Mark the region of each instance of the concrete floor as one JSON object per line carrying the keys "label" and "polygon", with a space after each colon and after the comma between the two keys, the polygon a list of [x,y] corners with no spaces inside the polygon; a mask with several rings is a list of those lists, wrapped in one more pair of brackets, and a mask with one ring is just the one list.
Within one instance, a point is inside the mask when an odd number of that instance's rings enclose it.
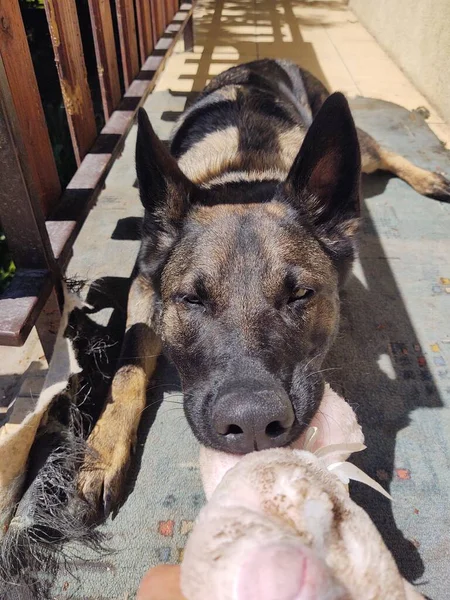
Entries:
{"label": "concrete floor", "polygon": [[[290,58],[309,70],[323,81],[331,91],[342,90],[348,97],[363,96],[394,102],[410,110],[421,108],[428,114],[427,123],[444,145],[450,144],[450,127],[364,28],[343,0],[315,0],[300,2],[289,0],[200,0],[195,11],[196,34],[194,52],[186,53],[180,41],[145,105],[161,137],[167,138],[175,118],[184,108],[188,92],[201,91],[209,79],[233,65],[264,57]],[[25,403],[38,389],[47,365],[35,330],[23,348],[0,348],[0,417],[19,394]],[[75,247],[75,255],[68,272],[86,277],[90,280],[109,265],[107,244],[100,245],[106,225],[97,216],[102,209],[98,208],[93,210]],[[134,182],[133,163],[133,150],[135,135],[134,128],[130,133],[123,155],[117,160],[97,205],[102,205],[113,189],[114,196],[120,196],[124,202],[115,203],[113,215],[117,209],[124,215],[132,216],[140,213],[136,192],[129,187]],[[94,239],[102,249],[88,269],[78,263],[78,250]],[[124,277],[133,260],[130,255],[122,272]],[[137,242],[130,245],[131,256],[137,248]],[[161,119],[163,109],[166,117]]]}
{"label": "concrete floor", "polygon": [[[415,88],[359,22],[343,0],[313,0],[306,2],[291,0],[200,0],[195,11],[196,41],[193,53],[184,52],[182,42],[178,45],[145,105],[156,131],[162,139],[167,139],[174,122],[194,93],[201,91],[210,78],[233,65],[264,57],[290,58],[319,77],[331,91],[339,90],[351,97],[362,96],[388,101],[429,115],[427,123],[444,145],[450,143],[450,129],[433,107]],[[109,572],[108,562],[97,572],[85,570],[85,586],[72,596],[72,584],[66,593],[64,585],[57,590],[58,598],[88,598],[96,590],[101,590],[102,597],[116,600],[132,596],[137,582],[147,565],[170,560],[181,558],[185,537],[202,501],[195,464],[197,448],[192,438],[183,438],[183,462],[179,464],[176,444],[163,438],[162,430],[175,432],[177,443],[181,435],[189,435],[177,412],[171,408],[160,414],[143,458],[145,466],[135,487],[132,501],[125,504],[111,528],[124,551],[111,570],[118,569],[116,580]],[[135,183],[134,150],[136,130],[133,126],[122,153],[107,178],[105,187],[78,238],[68,270],[69,276],[87,280],[86,289],[109,287],[109,299],[114,296],[110,289],[125,288],[139,246],[135,226],[142,212]],[[34,332],[23,349],[0,348],[0,411],[19,395],[18,409],[25,410],[36,396],[46,367],[39,342]],[[402,198],[403,183],[393,179],[387,198],[374,193],[370,203],[370,211],[380,224],[380,231],[394,257],[400,254],[405,242],[394,233],[399,226],[393,205],[393,196]],[[433,222],[439,230],[434,241],[427,241],[427,251],[445,265],[444,243],[446,238],[443,219],[449,214],[434,204]],[[413,291],[397,312],[406,323],[416,300]],[[430,325],[411,318],[423,339],[437,339],[438,331],[420,333]],[[103,324],[107,324],[115,307],[109,303],[95,317]],[[188,496],[183,509],[174,507],[173,489]],[[149,496],[149,475],[167,483]],[[425,206],[419,197],[410,214],[419,221]],[[135,537],[132,527],[137,514],[146,528]],[[372,281],[364,285],[376,295],[379,283],[374,269]],[[165,534],[175,517],[177,526],[173,539]],[[403,276],[393,265],[391,288],[395,289],[394,280]],[[429,277],[444,273],[425,266]],[[371,241],[368,254],[382,253]],[[397,340],[402,341],[407,334],[398,326]],[[403,453],[399,435],[399,457],[406,462],[407,453]],[[365,273],[360,274],[361,281],[371,273],[369,261]],[[431,517],[422,523],[425,530],[433,522]],[[420,428],[407,431],[408,435],[418,435]],[[157,539],[152,546],[144,537]],[[404,528],[415,531],[407,521]],[[366,370],[374,372],[372,361]],[[175,465],[169,473],[166,465]],[[151,450],[157,443],[158,453]],[[379,464],[384,461],[380,451]],[[398,291],[398,303],[403,299]],[[404,282],[402,293],[408,288]],[[155,534],[156,522],[160,530]]]}

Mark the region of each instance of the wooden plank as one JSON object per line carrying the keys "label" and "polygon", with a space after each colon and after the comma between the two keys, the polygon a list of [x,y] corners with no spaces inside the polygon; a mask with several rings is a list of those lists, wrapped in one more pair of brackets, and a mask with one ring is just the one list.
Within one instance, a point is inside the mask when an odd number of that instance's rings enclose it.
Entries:
{"label": "wooden plank", "polygon": [[44,215],[47,216],[56,204],[61,191],[59,179],[41,101],[26,34],[22,19],[18,0],[0,0],[0,49],[4,66],[5,80],[0,80],[0,96],[5,97],[4,86],[8,86],[16,118],[12,125],[22,137],[22,145],[18,149],[22,168],[26,168],[27,183],[40,202]]}
{"label": "wooden plank", "polygon": [[166,26],[171,22],[175,13],[174,9],[173,0],[164,0],[165,10],[165,22]]}
{"label": "wooden plank", "polygon": [[155,47],[165,30],[166,25],[165,6],[165,0],[152,0],[153,29],[154,43]]}
{"label": "wooden plank", "polygon": [[[22,144],[24,135],[19,137],[15,136],[11,124],[18,117],[13,112],[11,89],[4,83],[1,87],[0,102],[0,172],[2,176],[0,180],[0,213],[6,238],[16,266],[20,268],[39,269],[51,269],[54,262],[53,255],[45,224],[45,219],[39,201],[35,196],[30,194],[26,179],[22,170],[19,155],[19,148]],[[5,66],[0,56],[0,82],[4,81],[6,74]]]}
{"label": "wooden plank", "polygon": [[[21,145],[21,141],[13,135],[11,123],[17,117],[12,113],[10,89],[4,84],[0,98],[0,173],[7,173],[7,184],[0,185],[0,213],[2,217],[2,224],[13,259],[18,269],[10,285],[4,294],[0,296],[0,342],[9,345],[22,345],[39,315],[38,332],[47,358],[50,359],[54,342],[54,330],[59,321],[60,311],[56,289],[59,289],[60,271],[54,257],[42,210],[38,200],[30,193],[20,163],[17,147]],[[0,82],[6,78],[3,62],[0,57]]]}
{"label": "wooden plank", "polygon": [[63,98],[66,110],[76,161],[79,166],[97,136],[92,100],[88,83],[82,43],[75,0],[44,0],[45,6]]}
{"label": "wooden plank", "polygon": [[136,9],[139,38],[139,47],[141,66],[154,48],[152,28],[152,12],[150,0],[136,0]]}
{"label": "wooden plank", "polygon": [[139,62],[137,40],[136,24],[135,20],[133,0],[116,0],[116,7],[120,41],[123,73],[124,75],[125,88],[127,89],[139,71]]}
{"label": "wooden plank", "polygon": [[170,11],[171,18],[170,16],[169,22],[173,20],[173,18],[178,11],[179,9],[179,4],[180,6],[179,0],[168,0],[168,1],[170,8],[171,13]]}
{"label": "wooden plank", "polygon": [[152,34],[153,46],[155,46],[158,40],[156,30],[157,32],[157,9],[156,9],[154,0],[151,0],[152,4],[151,5],[151,28]]}
{"label": "wooden plank", "polygon": [[113,111],[119,103],[121,98],[121,93],[118,66],[117,57],[117,51],[115,43],[110,0],[88,0],[93,33],[94,42],[96,57],[105,121],[109,119]]}
{"label": "wooden plank", "polygon": [[11,346],[23,346],[29,334],[52,291],[52,280],[50,272],[43,270],[23,270],[19,269],[5,292],[0,297],[0,345]]}

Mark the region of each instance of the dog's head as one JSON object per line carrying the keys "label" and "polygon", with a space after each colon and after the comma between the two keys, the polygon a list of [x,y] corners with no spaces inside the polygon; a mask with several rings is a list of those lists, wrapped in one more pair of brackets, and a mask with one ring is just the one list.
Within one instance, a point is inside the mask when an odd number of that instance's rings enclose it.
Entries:
{"label": "dog's head", "polygon": [[321,364],[336,334],[339,318],[339,286],[351,266],[359,205],[360,155],[355,127],[345,97],[335,94],[326,101],[309,130],[285,182],[232,183],[218,188],[204,189],[190,182],[153,131],[144,110],[140,112],[136,159],[141,198],[145,208],[142,245],[139,260],[140,273],[151,281],[157,295],[156,320],[165,349],[180,373],[185,397],[184,402],[187,419],[200,442],[220,450],[237,453],[291,444],[302,433],[317,410],[323,393]]}

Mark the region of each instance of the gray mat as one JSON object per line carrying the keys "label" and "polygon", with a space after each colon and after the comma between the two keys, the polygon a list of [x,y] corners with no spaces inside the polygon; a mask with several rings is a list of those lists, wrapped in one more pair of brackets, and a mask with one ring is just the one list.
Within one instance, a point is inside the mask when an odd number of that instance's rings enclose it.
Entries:
{"label": "gray mat", "polygon": [[[358,464],[375,479],[389,484],[394,504],[357,484],[352,486],[352,496],[367,510],[379,528],[406,578],[418,582],[420,591],[434,600],[447,600],[450,557],[450,519],[449,502],[450,480],[450,309],[450,206],[422,197],[401,181],[381,173],[363,179],[364,200],[360,258],[344,296],[341,332],[327,363],[329,381],[355,406],[365,432],[368,449],[358,457]],[[70,573],[62,572],[54,591],[56,599],[133,599],[141,577],[149,567],[161,562],[179,562],[192,522],[204,500],[197,465],[198,447],[184,419],[176,376],[162,360],[141,428],[141,441],[133,470],[128,499],[114,520],[102,527],[111,536],[110,545],[114,552],[99,558],[80,548],[81,557],[71,562]],[[351,102],[357,124],[381,142],[424,167],[450,173],[450,157],[420,116],[385,102],[359,98]],[[118,244],[123,244],[123,256],[132,257],[137,245],[130,235],[117,235],[115,224],[120,215],[111,215],[111,204],[123,213],[119,192],[110,185],[106,201],[101,199],[92,218],[102,218],[116,230],[114,263],[99,274],[117,276],[115,269],[121,255]],[[89,264],[85,249],[80,246],[71,268],[81,274],[84,265]],[[166,133],[174,114],[152,115],[154,123]],[[127,159],[125,180],[121,175],[122,190],[133,180],[132,163]],[[140,215],[133,191],[132,216]],[[164,397],[155,419],[155,409]],[[133,224],[121,218],[122,225]]]}

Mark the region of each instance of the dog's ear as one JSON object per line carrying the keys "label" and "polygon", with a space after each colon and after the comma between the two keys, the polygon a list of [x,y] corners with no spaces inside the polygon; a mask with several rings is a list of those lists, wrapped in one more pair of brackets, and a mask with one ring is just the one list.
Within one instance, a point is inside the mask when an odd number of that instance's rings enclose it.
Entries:
{"label": "dog's ear", "polygon": [[333,250],[338,250],[337,246],[356,231],[357,217],[359,216],[361,159],[356,129],[347,101],[341,93],[333,93],[324,103],[309,129],[287,179],[285,189],[290,203],[307,218],[314,228],[319,238]]}
{"label": "dog's ear", "polygon": [[159,140],[152,127],[147,114],[144,109],[140,109],[138,113],[138,130],[136,148],[136,168],[141,201],[145,209],[141,237],[142,242],[138,260],[140,273],[152,281],[157,291],[159,287],[159,281],[162,270],[168,255],[178,237],[185,217],[190,207],[190,201],[195,187],[182,172],[166,146]]}
{"label": "dog's ear", "polygon": [[138,112],[138,130],[136,148],[136,169],[141,201],[146,211],[146,233],[156,235],[160,232],[167,234],[173,233],[180,225],[189,208],[189,197],[194,186],[183,173],[165,145],[159,140],[152,127],[146,111],[141,108]]}

